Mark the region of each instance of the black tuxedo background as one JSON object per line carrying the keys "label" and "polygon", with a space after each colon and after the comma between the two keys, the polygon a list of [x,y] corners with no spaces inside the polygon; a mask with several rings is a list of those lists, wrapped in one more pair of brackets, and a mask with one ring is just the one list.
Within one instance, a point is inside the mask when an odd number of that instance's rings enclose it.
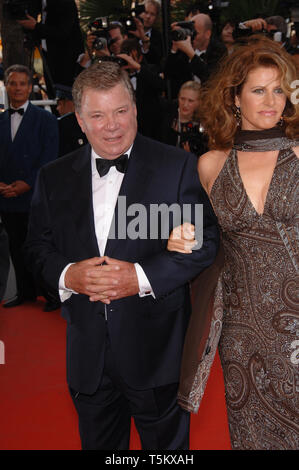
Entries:
{"label": "black tuxedo background", "polygon": [[150,64],[154,64],[160,68],[162,64],[162,59],[164,50],[163,39],[161,32],[157,29],[152,27],[151,31],[150,42],[150,47],[148,53],[145,54],[146,61]]}
{"label": "black tuxedo background", "polygon": [[165,81],[160,77],[156,66],[148,63],[144,58],[140,64],[141,66],[140,70],[136,75],[136,88],[135,92],[136,100],[137,112],[138,130],[142,135],[156,139],[158,138],[160,130],[161,118],[162,116],[160,106],[162,92],[165,91]]}
{"label": "black tuxedo background", "polygon": [[170,81],[171,93],[171,98],[173,99],[177,98],[181,85],[187,81],[194,80],[195,75],[203,83],[207,81],[210,76],[215,72],[222,58],[228,53],[223,43],[212,37],[207,48],[206,52],[199,56],[195,54],[191,61],[185,53],[179,50],[175,53],[169,53],[165,62],[164,74],[166,79]]}
{"label": "black tuxedo background", "polygon": [[72,152],[88,142],[85,135],[82,131],[79,125],[76,117],[74,112],[70,112],[62,116],[57,119],[59,131],[59,150],[58,155],[60,157]]}
{"label": "black tuxedo background", "polygon": [[[114,301],[107,307],[108,320],[103,319],[105,307],[101,302],[91,303],[86,295],[74,294],[62,305],[62,315],[67,321],[67,380],[71,388],[86,394],[93,394],[98,387],[102,374],[106,333],[108,329],[112,349],[124,381],[134,389],[146,389],[178,382],[182,349],[190,312],[190,306],[188,282],[213,261],[217,249],[218,237],[214,216],[206,196],[199,182],[196,167],[196,158],[191,154],[137,135],[119,194],[126,196],[127,207],[134,203],[141,203],[148,209],[150,204],[194,203],[204,203],[204,243],[202,249],[187,255],[166,251],[167,239],[108,239],[105,254],[111,257],[132,262],[139,262],[148,278],[156,297],[148,296],[141,298],[137,295]],[[67,263],[74,262],[100,255],[97,244],[94,226],[92,202],[90,146],[88,145],[42,168],[33,199],[26,249],[27,259],[36,275],[53,288],[57,288],[60,275]],[[127,216],[127,224],[135,218]],[[116,221],[118,217],[118,205],[115,212]]]}
{"label": "black tuxedo background", "polygon": [[[50,71],[51,77],[48,77],[46,71],[46,78],[52,80],[53,84],[62,84],[68,86],[72,86],[76,72],[76,64],[78,56],[84,51],[84,43],[79,23],[77,6],[74,0],[47,0],[46,19],[45,24],[37,23],[33,32],[33,36],[37,41],[46,40],[47,48],[45,55],[46,63]],[[41,1],[39,7],[41,12]]]}

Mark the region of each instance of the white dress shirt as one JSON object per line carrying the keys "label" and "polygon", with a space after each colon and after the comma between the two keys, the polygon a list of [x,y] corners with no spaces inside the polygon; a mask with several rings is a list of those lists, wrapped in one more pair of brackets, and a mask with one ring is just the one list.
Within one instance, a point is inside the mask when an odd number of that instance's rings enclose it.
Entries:
{"label": "white dress shirt", "polygon": [[[118,196],[123,179],[124,174],[118,171],[113,165],[105,176],[100,177],[96,167],[96,158],[100,158],[92,148],[91,157],[92,185],[92,193],[94,220],[95,231],[99,250],[101,255],[104,254]],[[135,263],[135,267],[139,285],[139,295],[142,296],[150,295],[154,296],[151,286],[143,270],[139,264]],[[75,292],[65,287],[64,278],[66,272],[71,263],[66,266],[61,274],[59,281],[59,294],[62,302],[68,299]],[[132,147],[125,153],[130,157]]]}
{"label": "white dress shirt", "polygon": [[[10,116],[11,128],[11,135],[12,141],[13,141],[18,130],[20,124],[22,120],[23,116],[18,113],[15,113]],[[12,109],[18,109],[23,108],[25,113],[29,103],[29,101],[26,101],[23,105],[18,107],[19,108],[15,108],[11,106]]]}

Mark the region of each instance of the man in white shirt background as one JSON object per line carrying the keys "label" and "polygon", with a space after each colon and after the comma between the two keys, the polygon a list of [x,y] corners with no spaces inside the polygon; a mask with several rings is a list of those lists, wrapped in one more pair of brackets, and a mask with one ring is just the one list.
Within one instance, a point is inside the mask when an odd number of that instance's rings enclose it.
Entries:
{"label": "man in white shirt background", "polygon": [[[131,416],[133,416],[140,436],[143,449],[187,449],[189,445],[189,414],[177,406],[177,392],[183,343],[190,313],[190,302],[188,281],[213,261],[217,249],[218,235],[213,214],[198,179],[195,156],[182,150],[159,143],[137,133],[136,105],[134,93],[128,74],[115,62],[103,62],[89,67],[78,76],[73,87],[73,97],[78,121],[90,144],[48,165],[41,170],[33,199],[26,248],[26,258],[36,276],[51,288],[59,291],[62,302],[62,315],[67,321],[67,379],[71,395],[78,414],[82,448],[86,450],[125,450],[129,448]],[[182,205],[189,204],[193,213],[196,204],[203,204],[203,246],[187,256],[166,251],[168,237],[174,222],[169,212],[156,227],[151,227],[151,204]],[[143,214],[136,237],[135,215],[139,208]],[[165,222],[169,223],[166,237],[161,235]],[[150,231],[157,227],[156,235]]]}
{"label": "man in white shirt background", "polygon": [[[7,308],[17,306],[28,300],[34,301],[37,295],[36,286],[23,260],[22,246],[26,237],[27,231],[29,209],[38,170],[44,165],[58,156],[58,130],[56,117],[47,111],[31,104],[29,100],[32,89],[32,76],[28,68],[22,65],[14,65],[5,70],[5,85],[11,108],[0,114],[0,215],[9,239],[10,253],[16,276],[17,292],[16,298],[3,304]],[[58,305],[53,305],[51,298],[46,296],[48,304],[45,308],[51,310]]]}

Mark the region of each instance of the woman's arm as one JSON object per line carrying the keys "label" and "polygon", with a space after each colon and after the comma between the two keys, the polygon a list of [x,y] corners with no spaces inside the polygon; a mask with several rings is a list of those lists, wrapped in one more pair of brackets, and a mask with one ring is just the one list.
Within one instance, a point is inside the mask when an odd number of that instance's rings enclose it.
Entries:
{"label": "woman's arm", "polygon": [[[215,181],[225,162],[229,152],[214,150],[206,153],[201,156],[198,161],[198,172],[201,183],[207,194],[210,195],[211,190]],[[171,233],[168,241],[167,248],[170,251],[174,251],[186,254],[192,253],[192,249],[197,243],[194,236],[195,235],[194,226],[189,223],[185,223],[182,225],[175,227]]]}

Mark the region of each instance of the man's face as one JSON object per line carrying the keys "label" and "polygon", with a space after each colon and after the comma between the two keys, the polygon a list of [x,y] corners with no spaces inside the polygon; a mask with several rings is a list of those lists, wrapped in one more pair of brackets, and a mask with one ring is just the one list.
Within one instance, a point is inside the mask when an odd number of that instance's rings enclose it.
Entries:
{"label": "man's face", "polygon": [[125,40],[127,36],[122,35],[120,28],[110,29],[109,34],[110,38],[114,40],[112,44],[109,47],[111,53],[115,55],[116,55],[120,54],[123,41]]}
{"label": "man's face", "polygon": [[206,28],[203,21],[198,19],[196,19],[195,21],[194,19],[195,25],[195,29],[197,33],[193,41],[193,45],[194,49],[202,50],[206,50],[209,44],[210,39],[211,35],[211,31],[206,29]]}
{"label": "man's face", "polygon": [[155,6],[149,3],[145,5],[145,12],[143,12],[140,16],[143,20],[144,28],[147,29],[151,28],[154,24],[156,20],[157,16],[157,11]]}
{"label": "man's face", "polygon": [[74,106],[72,101],[67,99],[60,99],[57,101],[57,105],[56,108],[60,116],[62,116],[66,114],[74,111]]}
{"label": "man's face", "polygon": [[9,74],[9,76],[6,85],[6,89],[9,99],[11,106],[17,108],[21,106],[28,100],[32,90],[32,85],[30,82],[26,73],[13,72]]}
{"label": "man's face", "polygon": [[79,124],[96,154],[104,158],[111,160],[116,158],[128,150],[135,138],[137,131],[137,114],[136,107],[128,91],[122,83],[121,83],[108,90],[100,90],[87,88],[83,93],[80,113],[76,113]]}

